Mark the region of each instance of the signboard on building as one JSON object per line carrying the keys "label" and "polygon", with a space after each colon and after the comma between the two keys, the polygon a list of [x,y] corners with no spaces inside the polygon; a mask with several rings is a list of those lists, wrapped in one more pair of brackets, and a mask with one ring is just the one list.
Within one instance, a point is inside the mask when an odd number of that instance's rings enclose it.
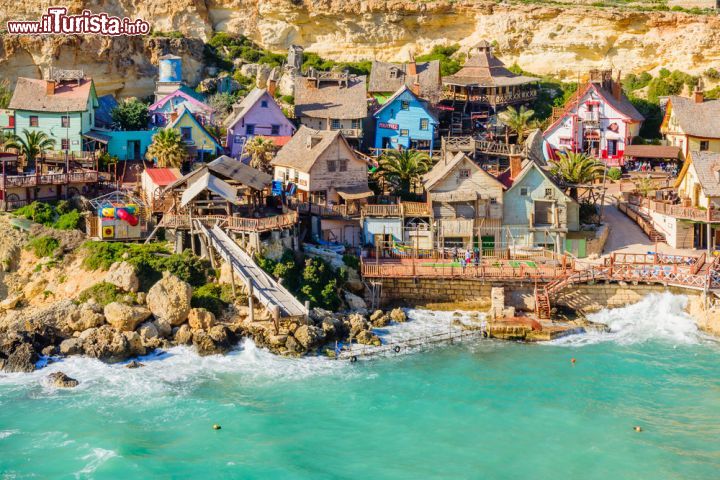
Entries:
{"label": "signboard on building", "polygon": [[380,128],[395,130],[398,130],[400,125],[396,124],[383,122],[379,122],[378,124]]}

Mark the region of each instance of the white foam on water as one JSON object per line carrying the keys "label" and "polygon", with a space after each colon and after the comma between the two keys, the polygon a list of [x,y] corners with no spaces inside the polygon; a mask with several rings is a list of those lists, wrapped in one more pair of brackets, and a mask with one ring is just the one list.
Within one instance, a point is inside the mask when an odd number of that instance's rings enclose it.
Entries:
{"label": "white foam on water", "polygon": [[17,431],[19,430],[0,430],[0,440],[2,440],[11,436],[19,432]]}
{"label": "white foam on water", "polygon": [[685,310],[688,300],[686,296],[667,293],[649,295],[637,303],[621,308],[603,310],[597,313],[589,315],[588,319],[593,322],[605,324],[610,328],[610,332],[592,332],[585,334],[565,337],[549,343],[556,345],[580,346],[610,341],[625,345],[637,344],[652,341],[659,341],[675,345],[686,344],[697,344],[708,340],[707,336],[699,331],[694,320]]}
{"label": "white foam on water", "polygon": [[89,476],[93,473],[106,462],[111,459],[119,455],[114,451],[100,448],[92,448],[91,452],[87,455],[83,456],[82,459],[88,462],[81,470],[75,473],[75,478],[85,478]]}

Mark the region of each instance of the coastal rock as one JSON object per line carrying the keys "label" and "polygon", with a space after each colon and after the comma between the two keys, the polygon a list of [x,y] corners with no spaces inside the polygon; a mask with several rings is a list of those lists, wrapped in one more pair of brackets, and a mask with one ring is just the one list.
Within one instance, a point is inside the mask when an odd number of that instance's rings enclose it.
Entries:
{"label": "coastal rock", "polygon": [[221,354],[227,351],[231,348],[231,344],[228,329],[220,324],[211,328],[208,332],[202,331],[195,331],[193,334],[193,343],[196,347],[199,355],[203,356],[217,354]]}
{"label": "coastal rock", "polygon": [[325,337],[324,333],[322,329],[312,325],[301,325],[294,331],[293,335],[300,345],[306,350],[310,350],[320,345]]}
{"label": "coastal rock", "polygon": [[133,306],[118,302],[112,302],[105,306],[104,312],[106,321],[119,331],[134,331],[138,325],[150,317],[152,312],[143,306]]}
{"label": "coastal rock", "polygon": [[188,318],[188,324],[192,330],[210,330],[215,325],[216,321],[214,314],[204,308],[192,308],[189,313]]}
{"label": "coastal rock", "polygon": [[176,344],[181,345],[190,345],[193,341],[193,333],[191,329],[188,324],[183,324],[177,329],[174,335],[174,340]]}
{"label": "coastal rock", "polygon": [[149,289],[146,299],[147,306],[156,318],[168,321],[173,326],[178,326],[185,322],[190,311],[190,305],[192,294],[192,289],[190,285],[172,274],[165,272],[163,278]]}
{"label": "coastal rock", "polygon": [[145,305],[146,303],[146,298],[147,294],[144,292],[138,292],[136,295],[136,300],[135,300],[138,305]]}
{"label": "coastal rock", "polygon": [[138,333],[133,331],[134,332],[122,332],[122,334],[125,338],[127,342],[128,348],[127,357],[138,356],[145,355],[147,352],[146,348],[142,341],[142,339]]}
{"label": "coastal rock", "polygon": [[354,336],[364,330],[366,330],[370,327],[367,321],[362,315],[356,314],[350,314],[347,319],[349,324],[350,335]]}
{"label": "coastal rock", "polygon": [[22,372],[27,373],[35,370],[35,364],[40,359],[32,344],[28,343],[22,343],[14,349],[3,363],[2,370],[6,372]]}
{"label": "coastal rock", "polygon": [[370,322],[373,323],[378,319],[384,315],[384,313],[383,311],[378,309],[379,310],[375,310],[370,316]]}
{"label": "coastal rock", "polygon": [[100,313],[96,312],[94,308],[97,304],[93,305],[83,305],[77,313],[77,315],[72,315],[67,321],[67,328],[73,332],[80,332],[92,328],[98,327],[105,324],[105,317]]}
{"label": "coastal rock", "polygon": [[25,285],[22,292],[24,297],[29,299],[38,297],[42,296],[48,284],[48,280],[42,277],[37,277]]}
{"label": "coastal rock", "polygon": [[391,320],[397,323],[403,323],[407,321],[407,316],[404,310],[400,308],[395,308],[390,312],[390,316]]}
{"label": "coastal rock", "polygon": [[145,366],[143,363],[139,362],[136,360],[131,360],[127,365],[126,363],[125,368],[132,369],[140,368]]}
{"label": "coastal rock", "polygon": [[68,376],[62,372],[55,372],[47,376],[53,386],[60,388],[73,388],[79,385],[79,381]]}
{"label": "coastal rock", "polygon": [[347,291],[344,292],[344,297],[349,309],[363,314],[367,313],[367,306],[364,300],[359,296]]}
{"label": "coastal rock", "polygon": [[135,269],[132,265],[125,261],[113,263],[108,270],[104,281],[113,285],[127,292],[137,292],[139,288],[139,280],[136,274]]}
{"label": "coastal rock", "polygon": [[12,309],[16,307],[20,301],[24,298],[23,294],[17,294],[8,297],[0,302],[0,312],[4,312]]}
{"label": "coastal rock", "polygon": [[136,332],[116,332],[106,325],[101,327],[85,331],[79,338],[82,342],[83,346],[83,351],[87,356],[111,363],[123,361],[132,356],[145,354],[145,349],[142,345],[140,337]]}
{"label": "coastal rock", "polygon": [[383,345],[379,337],[368,330],[363,330],[356,335],[355,338],[359,344],[368,345],[378,346]]}
{"label": "coastal rock", "polygon": [[373,327],[379,327],[379,328],[387,326],[391,321],[390,316],[381,310],[376,310],[370,317],[370,322]]}
{"label": "coastal rock", "polygon": [[154,348],[158,346],[158,341],[160,337],[157,327],[155,322],[149,321],[151,322],[146,322],[141,325],[138,330],[138,333],[141,339],[142,343],[145,347],[150,347]]}
{"label": "coastal rock", "polygon": [[66,356],[70,355],[74,355],[82,353],[82,344],[80,339],[76,338],[70,338],[61,342],[59,348],[61,354]]}
{"label": "coastal rock", "polygon": [[288,352],[292,354],[300,354],[304,352],[304,350],[302,346],[292,335],[288,336],[286,341],[285,346]]}

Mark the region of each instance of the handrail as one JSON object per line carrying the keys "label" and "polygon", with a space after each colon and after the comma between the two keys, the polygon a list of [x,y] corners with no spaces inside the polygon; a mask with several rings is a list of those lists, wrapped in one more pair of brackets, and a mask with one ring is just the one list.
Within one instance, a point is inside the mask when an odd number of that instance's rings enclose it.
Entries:
{"label": "handrail", "polygon": [[[249,232],[262,232],[292,227],[298,222],[298,212],[291,212],[289,213],[271,217],[259,218],[250,218],[219,215],[193,216],[192,221],[196,220],[206,226],[211,227],[219,222],[223,222],[229,230]],[[161,226],[167,228],[190,229],[191,223],[190,215],[165,213],[161,221]]]}

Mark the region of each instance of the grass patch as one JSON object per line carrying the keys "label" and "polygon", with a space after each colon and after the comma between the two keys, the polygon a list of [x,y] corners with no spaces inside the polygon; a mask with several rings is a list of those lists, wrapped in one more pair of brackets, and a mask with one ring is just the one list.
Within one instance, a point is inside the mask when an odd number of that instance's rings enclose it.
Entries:
{"label": "grass patch", "polygon": [[14,215],[28,219],[45,226],[63,230],[72,230],[78,228],[82,217],[79,211],[71,208],[68,201],[64,200],[55,204],[43,202],[35,201],[14,211]]}
{"label": "grass patch", "polygon": [[78,301],[81,303],[85,303],[91,298],[104,307],[105,306],[110,303],[122,300],[126,295],[135,298],[134,294],[125,292],[115,285],[105,282],[100,282],[82,291],[78,297]]}
{"label": "grass patch", "polygon": [[56,238],[49,236],[40,236],[34,238],[28,242],[27,249],[33,252],[36,257],[40,258],[52,256],[59,246],[59,242]]}
{"label": "grass patch", "polygon": [[204,308],[212,312],[217,316],[221,315],[224,310],[232,301],[232,293],[231,286],[227,285],[220,285],[212,283],[208,283],[194,290],[191,300],[191,306],[194,308]]}

